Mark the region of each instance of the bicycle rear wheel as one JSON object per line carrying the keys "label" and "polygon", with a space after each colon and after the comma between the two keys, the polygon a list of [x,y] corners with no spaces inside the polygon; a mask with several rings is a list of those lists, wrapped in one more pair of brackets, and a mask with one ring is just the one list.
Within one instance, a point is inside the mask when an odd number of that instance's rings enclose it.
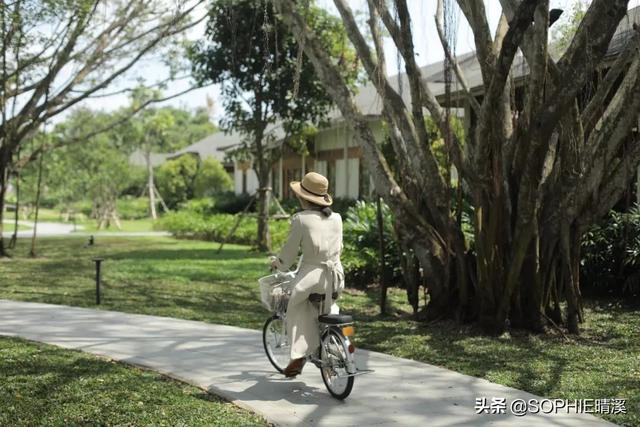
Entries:
{"label": "bicycle rear wheel", "polygon": [[349,396],[353,388],[354,380],[354,376],[347,376],[346,362],[348,357],[348,350],[343,336],[332,328],[322,337],[321,354],[321,359],[327,366],[321,368],[321,373],[323,381],[327,389],[333,397],[342,400]]}
{"label": "bicycle rear wheel", "polygon": [[263,345],[267,356],[270,362],[278,372],[283,373],[290,360],[290,343],[286,331],[284,319],[276,314],[269,318],[265,323],[263,329]]}

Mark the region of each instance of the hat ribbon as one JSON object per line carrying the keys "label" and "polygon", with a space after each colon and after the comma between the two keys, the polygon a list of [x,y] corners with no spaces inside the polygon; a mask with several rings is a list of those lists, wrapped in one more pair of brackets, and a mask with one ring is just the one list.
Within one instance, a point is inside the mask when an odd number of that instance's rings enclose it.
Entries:
{"label": "hat ribbon", "polygon": [[301,181],[300,186],[302,186],[300,187],[309,193],[310,193],[316,196],[322,197],[326,196],[326,193],[322,194],[321,194],[311,191],[304,186]]}

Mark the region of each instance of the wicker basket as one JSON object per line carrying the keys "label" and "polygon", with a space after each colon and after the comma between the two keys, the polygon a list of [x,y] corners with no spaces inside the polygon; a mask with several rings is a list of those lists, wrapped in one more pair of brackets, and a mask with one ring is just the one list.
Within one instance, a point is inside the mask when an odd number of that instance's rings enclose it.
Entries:
{"label": "wicker basket", "polygon": [[260,287],[262,305],[268,310],[272,312],[285,312],[290,297],[293,277],[295,277],[293,273],[282,273],[278,273],[263,277],[258,280]]}

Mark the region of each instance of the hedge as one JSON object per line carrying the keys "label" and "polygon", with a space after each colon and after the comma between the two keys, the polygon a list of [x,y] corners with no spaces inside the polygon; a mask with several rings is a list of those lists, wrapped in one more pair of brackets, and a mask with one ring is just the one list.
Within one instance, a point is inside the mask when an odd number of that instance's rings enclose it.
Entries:
{"label": "hedge", "polygon": [[[228,242],[233,243],[252,245],[256,241],[257,227],[257,218],[248,216],[243,219],[231,237],[229,233],[237,221],[237,216],[230,214],[203,215],[195,212],[184,210],[185,211],[172,212],[165,215],[155,224],[153,228],[168,231],[178,238],[190,238],[208,241],[222,242],[229,236]],[[289,227],[289,222],[285,220],[275,220],[270,222],[270,231],[274,248],[280,247],[285,241]]]}

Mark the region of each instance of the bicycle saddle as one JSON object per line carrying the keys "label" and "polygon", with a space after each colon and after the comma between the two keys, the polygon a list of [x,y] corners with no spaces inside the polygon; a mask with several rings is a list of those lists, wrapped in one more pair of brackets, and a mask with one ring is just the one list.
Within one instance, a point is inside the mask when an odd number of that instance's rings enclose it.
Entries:
{"label": "bicycle saddle", "polygon": [[322,323],[329,324],[340,324],[353,323],[353,319],[351,315],[335,314],[326,314],[318,316],[318,321]]}

